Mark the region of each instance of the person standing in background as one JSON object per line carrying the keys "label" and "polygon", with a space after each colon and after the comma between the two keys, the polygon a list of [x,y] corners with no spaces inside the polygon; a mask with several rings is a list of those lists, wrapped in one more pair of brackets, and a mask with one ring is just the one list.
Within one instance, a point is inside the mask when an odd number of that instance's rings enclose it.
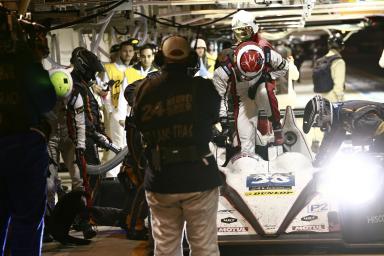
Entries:
{"label": "person standing in background", "polygon": [[158,71],[156,67],[153,65],[154,61],[154,50],[152,46],[148,44],[147,44],[140,47],[139,52],[139,62],[128,68],[125,73],[127,78],[127,84],[133,84],[135,81],[140,80],[146,77],[149,73],[153,72]]}
{"label": "person standing in background", "polygon": [[328,39],[328,44],[329,50],[325,57],[330,59],[331,57],[335,58],[331,63],[330,70],[331,68],[331,75],[333,83],[333,89],[327,93],[323,93],[322,96],[326,98],[332,102],[339,102],[344,100],[345,81],[346,75],[346,65],[340,53],[344,48],[344,43],[342,35],[340,33],[336,33]]}
{"label": "person standing in background", "polygon": [[[127,108],[127,102],[124,97],[123,94],[127,82],[126,73],[127,68],[133,65],[136,61],[136,57],[135,50],[139,41],[136,39],[131,39],[121,43],[120,45],[119,56],[116,61],[117,62],[105,64],[104,83],[107,83],[112,80],[115,82],[112,85],[108,94],[103,101],[103,106],[105,109],[105,115],[104,117],[106,134],[116,146],[122,148],[126,146],[125,134],[124,127]],[[116,177],[121,166],[117,166],[110,171],[107,175],[114,177]],[[111,159],[114,155],[111,151],[105,151],[103,158],[104,162]]]}
{"label": "person standing in background", "polygon": [[207,47],[206,43],[203,39],[199,38],[198,37],[197,42],[195,38],[191,43],[191,48],[195,50],[199,60],[199,65],[200,69],[198,71],[195,75],[195,76],[199,76],[204,78],[208,78],[212,79],[213,75],[213,71],[211,74],[209,71],[210,67],[208,62]]}
{"label": "person standing in background", "polygon": [[215,69],[215,65],[217,57],[217,53],[215,50],[215,43],[211,41],[212,42],[208,42],[208,48],[206,54],[207,57],[208,71],[211,75],[212,78]]}

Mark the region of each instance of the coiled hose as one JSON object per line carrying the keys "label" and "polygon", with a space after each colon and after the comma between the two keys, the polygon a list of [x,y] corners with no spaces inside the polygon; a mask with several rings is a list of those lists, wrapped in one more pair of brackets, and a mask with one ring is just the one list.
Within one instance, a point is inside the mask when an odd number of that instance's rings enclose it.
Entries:
{"label": "coiled hose", "polygon": [[121,163],[122,163],[125,157],[128,153],[128,147],[124,147],[120,152],[116,154],[113,158],[106,162],[102,164],[98,165],[93,165],[87,164],[87,171],[88,175],[101,175],[105,174],[112,169]]}

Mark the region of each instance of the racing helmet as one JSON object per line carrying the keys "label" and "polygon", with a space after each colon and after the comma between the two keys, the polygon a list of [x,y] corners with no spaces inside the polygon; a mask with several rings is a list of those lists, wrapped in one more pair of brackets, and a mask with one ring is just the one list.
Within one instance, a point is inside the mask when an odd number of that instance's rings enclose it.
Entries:
{"label": "racing helmet", "polygon": [[119,52],[120,48],[120,44],[116,44],[112,45],[109,51],[110,54],[113,54]]}
{"label": "racing helmet", "polygon": [[306,134],[310,131],[311,127],[319,127],[323,131],[330,131],[333,120],[333,107],[330,101],[320,95],[316,95],[307,103],[304,111],[303,130]]}
{"label": "racing helmet", "polygon": [[242,78],[246,80],[250,80],[254,78],[259,75],[262,71],[264,67],[265,62],[265,58],[263,50],[253,41],[248,41],[242,43],[236,48],[234,53],[235,59],[235,67],[242,77]]}
{"label": "racing helmet", "polygon": [[67,69],[53,69],[49,71],[49,73],[51,82],[54,87],[57,96],[60,97],[65,98],[69,96],[72,90],[73,86],[73,81],[72,77],[70,73]]}
{"label": "racing helmet", "polygon": [[252,14],[252,13],[242,10],[241,10],[235,14],[234,15],[232,19],[232,28],[235,37],[238,41],[243,42],[251,39],[253,35],[257,33],[259,29],[258,25],[255,22],[255,18]]}
{"label": "racing helmet", "polygon": [[341,33],[336,33],[329,37],[328,41],[328,45],[329,49],[343,50],[345,43],[344,45],[343,35],[342,37]]}
{"label": "racing helmet", "polygon": [[73,50],[72,55],[70,61],[71,63],[74,67],[74,71],[79,73],[86,82],[88,82],[92,80],[96,80],[96,74],[100,72],[103,72],[104,70],[103,66],[97,56],[90,51],[83,47],[78,47]]}

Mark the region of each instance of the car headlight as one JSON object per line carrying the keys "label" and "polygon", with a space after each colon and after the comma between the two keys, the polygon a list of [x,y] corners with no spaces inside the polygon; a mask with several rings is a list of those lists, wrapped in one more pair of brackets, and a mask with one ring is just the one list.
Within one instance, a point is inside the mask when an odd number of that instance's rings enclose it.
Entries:
{"label": "car headlight", "polygon": [[361,155],[339,153],[325,168],[319,176],[318,191],[324,195],[340,202],[356,205],[362,204],[370,202],[376,198],[382,189],[383,183],[383,171],[381,166],[371,157],[365,157]]}

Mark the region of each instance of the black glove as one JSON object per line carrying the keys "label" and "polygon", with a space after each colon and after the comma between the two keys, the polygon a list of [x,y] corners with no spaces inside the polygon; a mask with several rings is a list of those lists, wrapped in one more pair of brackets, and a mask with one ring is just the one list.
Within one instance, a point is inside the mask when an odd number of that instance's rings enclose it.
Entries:
{"label": "black glove", "polygon": [[95,133],[94,131],[93,136],[96,142],[100,147],[104,147],[105,145],[109,143],[109,141],[108,137],[100,133],[96,132]]}
{"label": "black glove", "polygon": [[220,118],[220,122],[222,129],[222,130],[219,134],[214,137],[212,141],[219,147],[224,147],[227,145],[227,141],[229,137],[230,133],[230,130],[229,121],[227,117],[222,117]]}
{"label": "black glove", "polygon": [[121,149],[117,147],[117,146],[113,144],[110,138],[104,134],[98,133],[99,132],[94,132],[93,136],[94,136],[95,141],[98,146],[107,150],[110,150],[115,153],[119,153]]}
{"label": "black glove", "polygon": [[81,171],[85,171],[83,169],[83,164],[85,160],[85,149],[83,148],[76,148],[75,153],[76,160],[75,158],[76,163]]}
{"label": "black glove", "polygon": [[220,117],[220,122],[222,129],[221,134],[227,136],[229,136],[229,130],[230,128],[229,121],[228,117]]}
{"label": "black glove", "polygon": [[272,79],[269,73],[263,73],[257,82],[253,85],[248,88],[248,97],[253,100],[254,100],[256,95],[257,89],[258,86],[262,83],[268,82],[272,81]]}

